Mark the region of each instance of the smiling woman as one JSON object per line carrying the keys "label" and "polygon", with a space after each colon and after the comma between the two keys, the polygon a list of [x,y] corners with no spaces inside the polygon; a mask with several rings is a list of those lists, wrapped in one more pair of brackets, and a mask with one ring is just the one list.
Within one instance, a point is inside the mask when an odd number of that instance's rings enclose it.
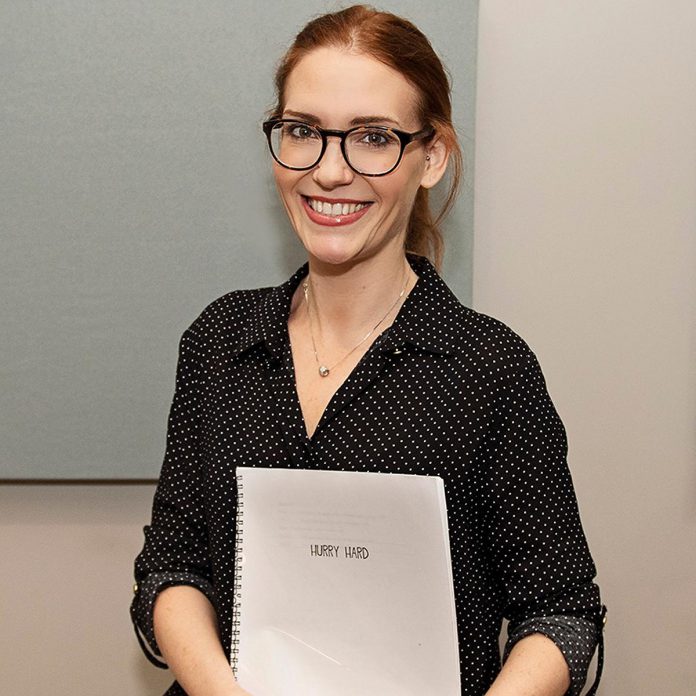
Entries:
{"label": "smiling woman", "polygon": [[[169,694],[243,694],[230,669],[234,567],[236,466],[259,466],[435,475],[445,480],[460,652],[461,694],[480,696],[580,694],[601,628],[601,610],[594,566],[584,538],[566,458],[565,431],[550,400],[536,359],[524,342],[503,324],[461,305],[437,273],[443,243],[428,204],[428,191],[453,169],[445,209],[453,199],[461,167],[446,74],[426,37],[407,20],[360,5],[310,21],[282,60],[276,79],[279,103],[264,126],[280,196],[308,262],[280,287],[233,292],[212,303],[182,337],[177,387],[170,418],[167,450],[144,548],[136,562],[137,588],[131,615],[155,656],[164,657],[178,679]],[[509,618],[509,634],[501,671],[498,638],[503,617]],[[397,693],[416,694],[411,686],[390,675]],[[382,693],[366,682],[363,695]]]}

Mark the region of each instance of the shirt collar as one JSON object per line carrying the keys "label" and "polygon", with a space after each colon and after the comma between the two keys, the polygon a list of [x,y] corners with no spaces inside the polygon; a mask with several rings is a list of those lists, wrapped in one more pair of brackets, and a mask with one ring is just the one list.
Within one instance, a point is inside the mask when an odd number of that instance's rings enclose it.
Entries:
{"label": "shirt collar", "polygon": [[[410,346],[436,353],[447,354],[458,352],[462,330],[462,306],[429,261],[424,257],[409,253],[406,258],[419,279],[404,302],[393,324],[383,333],[378,345],[380,351],[399,349]],[[234,352],[240,353],[262,342],[272,357],[281,361],[288,342],[287,321],[294,292],[308,272],[308,263],[304,263],[286,282],[276,287],[269,288],[255,308],[250,321],[240,332]]]}
{"label": "shirt collar", "polygon": [[394,322],[385,333],[385,339],[380,345],[381,351],[408,345],[434,353],[449,354],[458,352],[461,342],[463,306],[445,283],[427,258],[407,253],[408,262],[419,277],[416,284],[404,302]]}
{"label": "shirt collar", "polygon": [[254,309],[250,320],[242,329],[235,346],[234,353],[240,353],[258,344],[263,343],[273,358],[282,361],[285,347],[289,341],[287,325],[293,295],[299,284],[308,273],[308,264],[306,261],[287,281],[276,287],[268,288]]}

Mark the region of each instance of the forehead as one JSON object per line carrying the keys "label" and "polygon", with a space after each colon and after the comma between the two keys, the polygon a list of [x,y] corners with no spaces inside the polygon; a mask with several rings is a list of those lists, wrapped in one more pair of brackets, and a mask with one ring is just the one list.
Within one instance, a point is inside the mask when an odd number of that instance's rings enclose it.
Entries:
{"label": "forehead", "polygon": [[344,127],[354,118],[369,115],[381,115],[396,121],[402,128],[415,128],[419,125],[416,121],[417,92],[413,86],[397,71],[371,57],[337,48],[320,48],[311,52],[301,59],[290,74],[285,87],[284,109],[316,115],[324,127]]}

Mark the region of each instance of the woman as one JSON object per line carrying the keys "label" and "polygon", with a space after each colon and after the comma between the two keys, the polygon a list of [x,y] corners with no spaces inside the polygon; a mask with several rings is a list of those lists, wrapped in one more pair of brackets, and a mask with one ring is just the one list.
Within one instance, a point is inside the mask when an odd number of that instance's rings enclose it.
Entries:
{"label": "woman", "polygon": [[[537,361],[522,340],[499,322],[461,306],[426,257],[440,263],[441,239],[426,194],[452,167],[451,203],[461,169],[446,75],[426,38],[408,21],[360,5],[310,21],[283,59],[276,75],[278,103],[265,127],[280,196],[309,261],[280,287],[230,293],[210,305],[182,337],[176,391],[170,417],[166,455],[143,550],[137,560],[133,619],[156,655],[163,656],[179,680],[169,694],[244,694],[229,670],[236,465],[250,465],[435,474],[443,477],[446,484],[459,637],[463,695],[579,694],[599,635],[600,601],[565,459],[565,433],[548,396]],[[498,654],[498,635],[503,615],[510,620],[503,668]]]}

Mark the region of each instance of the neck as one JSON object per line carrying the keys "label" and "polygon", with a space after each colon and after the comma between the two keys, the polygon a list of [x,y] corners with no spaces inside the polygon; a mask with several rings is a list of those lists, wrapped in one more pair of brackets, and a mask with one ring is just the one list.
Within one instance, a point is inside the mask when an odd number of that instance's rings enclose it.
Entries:
{"label": "neck", "polygon": [[[308,298],[315,333],[325,343],[336,343],[337,347],[349,346],[373,327],[396,302],[396,306],[387,315],[377,331],[379,333],[392,323],[405,297],[417,280],[417,276],[410,267],[404,253],[385,258],[377,257],[346,266],[323,264],[310,257],[309,262],[309,273],[306,279],[309,286]],[[405,287],[404,296],[397,302],[399,295]]]}

